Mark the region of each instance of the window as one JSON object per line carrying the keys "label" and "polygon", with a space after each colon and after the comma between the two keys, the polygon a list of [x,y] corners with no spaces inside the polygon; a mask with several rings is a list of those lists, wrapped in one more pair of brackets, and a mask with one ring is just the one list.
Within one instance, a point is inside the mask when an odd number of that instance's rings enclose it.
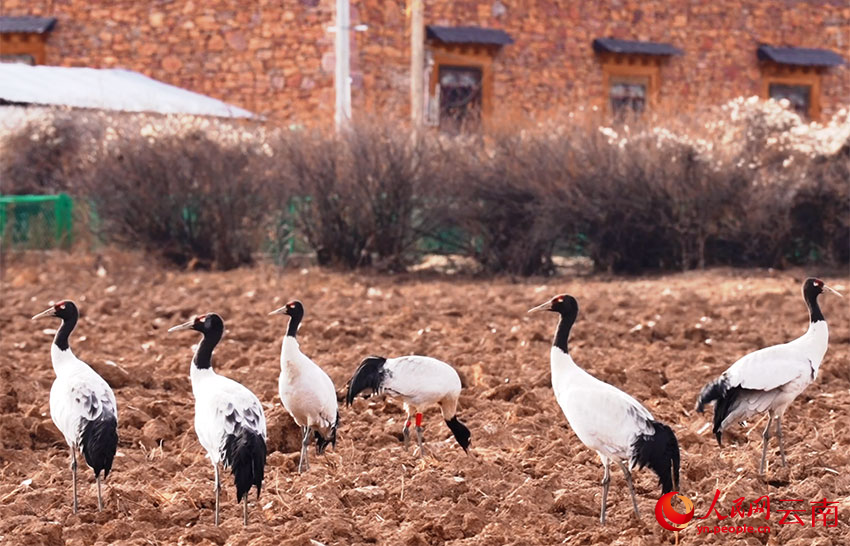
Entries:
{"label": "window", "polygon": [[822,74],[830,68],[845,63],[841,56],[829,50],[789,47],[775,47],[761,44],[756,51],[762,73],[762,98],[788,99],[791,108],[805,119],[818,120],[820,116],[820,99]]}
{"label": "window", "polygon": [[681,55],[682,51],[666,43],[630,41],[611,38],[598,38],[593,41],[593,48],[601,62],[603,74],[603,88],[605,95],[606,108],[615,118],[622,118],[631,115],[638,115],[650,109],[657,102],[661,77],[661,66],[670,56]]}
{"label": "window", "polygon": [[617,117],[621,117],[633,113],[641,114],[646,108],[650,78],[649,77],[639,76],[624,76],[614,75],[609,77],[609,95],[611,112]]}
{"label": "window", "polygon": [[439,67],[439,108],[441,124],[450,129],[460,130],[477,128],[480,124],[482,107],[482,68],[444,65]]}
{"label": "window", "polygon": [[494,59],[501,47],[514,41],[504,31],[477,27],[455,27],[427,26],[427,45],[426,80],[428,87],[425,100],[426,122],[451,132],[475,130],[488,121],[493,111],[493,67]]}
{"label": "window", "polygon": [[2,53],[0,56],[0,63],[17,63],[31,65],[35,65],[35,59],[32,55],[28,54],[10,54]]}
{"label": "window", "polygon": [[47,36],[56,24],[56,19],[51,17],[19,16],[0,16],[0,62],[8,63],[45,64],[45,47]]}
{"label": "window", "polygon": [[621,118],[631,115],[638,115],[650,109],[657,99],[658,89],[658,82],[660,78],[660,67],[650,59],[627,56],[603,63],[603,86],[606,91],[608,111],[617,118]]}
{"label": "window", "polygon": [[805,120],[818,120],[820,115],[820,74],[811,67],[791,67],[780,65],[762,65],[763,79],[762,98],[787,99],[790,103],[790,109],[798,113]]}
{"label": "window", "polygon": [[811,101],[812,85],[800,85],[777,83],[768,83],[768,93],[769,97],[777,100],[785,99],[789,101],[791,108],[803,117],[808,117],[811,109]]}

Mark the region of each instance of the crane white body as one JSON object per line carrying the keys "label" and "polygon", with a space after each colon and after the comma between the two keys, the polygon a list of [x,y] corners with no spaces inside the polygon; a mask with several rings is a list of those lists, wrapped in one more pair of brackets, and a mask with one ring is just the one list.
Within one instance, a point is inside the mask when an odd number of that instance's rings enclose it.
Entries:
{"label": "crane white body", "polygon": [[443,418],[449,420],[455,416],[462,385],[459,376],[454,368],[448,364],[435,358],[425,356],[411,355],[387,359],[383,367],[386,374],[380,385],[379,394],[384,393],[402,401],[408,414],[408,419],[418,411],[432,405],[439,405]]}
{"label": "crane white body", "polygon": [[363,360],[350,381],[346,402],[351,405],[359,392],[368,391],[372,394],[386,394],[403,402],[407,415],[402,434],[405,447],[409,444],[409,430],[411,423],[411,418],[415,416],[415,423],[419,453],[423,455],[425,450],[422,424],[423,410],[432,405],[438,405],[444,420],[460,446],[468,453],[470,441],[470,431],[457,417],[457,407],[462,385],[459,376],[454,368],[448,364],[435,358],[416,355],[388,358],[372,356]]}
{"label": "crane white body", "polygon": [[225,459],[224,449],[227,436],[233,435],[240,426],[257,433],[265,441],[267,437],[267,428],[263,408],[258,398],[247,388],[234,380],[217,374],[211,368],[199,369],[193,365],[190,374],[195,405],[194,425],[199,441],[213,464],[217,465]]}
{"label": "crane white body", "polygon": [[56,377],[51,387],[49,403],[51,418],[64,437],[69,447],[73,449],[81,449],[82,433],[86,424],[97,420],[106,414],[118,417],[117,403],[114,393],[106,381],[86,363],[76,357],[70,349],[62,350],[54,344],[51,344],[51,358]]}
{"label": "crane white body", "polygon": [[771,411],[774,417],[781,417],[794,400],[815,380],[828,347],[828,327],[826,321],[811,322],[807,332],[800,337],[787,343],[764,348],[746,355],[737,361],[721,375],[721,380],[726,382],[729,388],[739,387],[746,390],[738,396],[740,402],[735,409],[724,418],[720,430],[724,430],[734,423],[742,421],[760,413]]}
{"label": "crane white body", "polygon": [[327,436],[336,422],[338,411],[338,406],[335,387],[328,374],[301,351],[297,339],[290,336],[285,336],[281,347],[281,372],[279,378],[279,394],[284,407],[300,427],[310,427],[319,431],[323,436]]}
{"label": "crane white body", "polygon": [[576,365],[570,355],[553,346],[550,355],[553,390],[557,401],[571,427],[583,444],[596,451],[605,464],[607,458],[616,462],[628,461],[630,469],[635,465],[632,460],[632,447],[639,436],[654,433],[650,422],[654,418],[647,409],[631,396],[613,386],[598,379]]}

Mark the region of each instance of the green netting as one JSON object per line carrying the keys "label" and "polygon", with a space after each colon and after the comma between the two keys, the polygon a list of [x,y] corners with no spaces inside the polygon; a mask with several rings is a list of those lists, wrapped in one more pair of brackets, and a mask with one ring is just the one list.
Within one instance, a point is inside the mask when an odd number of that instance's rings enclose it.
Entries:
{"label": "green netting", "polygon": [[72,241],[72,216],[73,200],[65,193],[56,195],[10,195],[0,196],[0,240],[5,248],[30,249],[70,248]]}

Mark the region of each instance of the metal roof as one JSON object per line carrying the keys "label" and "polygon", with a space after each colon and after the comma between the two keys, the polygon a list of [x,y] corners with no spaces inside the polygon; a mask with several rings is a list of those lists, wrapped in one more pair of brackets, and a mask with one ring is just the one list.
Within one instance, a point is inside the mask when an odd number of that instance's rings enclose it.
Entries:
{"label": "metal roof", "polygon": [[0,16],[0,34],[7,33],[36,33],[41,34],[50,31],[55,26],[57,19],[53,17],[19,16]]}
{"label": "metal roof", "polygon": [[610,38],[595,38],[592,43],[594,51],[601,52],[654,55],[682,55],[683,51],[670,44],[644,41],[633,41]]}
{"label": "metal roof", "polygon": [[251,112],[210,97],[155,80],[136,72],[122,69],[103,69],[49,66],[29,66],[24,64],[0,63],[0,103],[49,105],[131,112],[152,112],[166,114],[179,113],[234,118],[247,118],[255,116]]}
{"label": "metal roof", "polygon": [[844,59],[838,54],[830,50],[792,47],[775,47],[767,45],[760,45],[757,50],[757,55],[759,60],[769,60],[781,64],[812,66],[838,66],[846,63]]}
{"label": "metal roof", "polygon": [[493,29],[471,26],[456,26],[450,27],[446,26],[426,25],[427,38],[434,39],[444,43],[467,43],[501,45],[505,45],[515,43],[509,34],[500,29]]}

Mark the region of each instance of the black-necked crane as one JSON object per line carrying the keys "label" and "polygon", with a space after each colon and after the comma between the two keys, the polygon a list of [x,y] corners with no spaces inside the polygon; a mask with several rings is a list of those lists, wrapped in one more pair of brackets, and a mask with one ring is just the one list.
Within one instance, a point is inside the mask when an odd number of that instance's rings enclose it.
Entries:
{"label": "black-necked crane", "polygon": [[707,404],[714,403],[713,428],[718,444],[722,445],[722,432],[734,423],[743,421],[757,414],[767,412],[768,421],[762,435],[763,445],[759,473],[763,474],[772,424],[776,419],[776,434],[778,438],[782,466],[786,464],[781,422],[783,414],[795,399],[800,394],[815,380],[828,345],[828,327],[817,300],[818,296],[826,290],[842,296],[818,278],[807,278],[802,284],[802,294],[809,311],[809,323],[807,331],[800,337],[787,343],[764,348],[744,356],[702,389],[696,404],[697,411],[702,412]]}
{"label": "black-necked crane", "polygon": [[190,375],[195,405],[194,425],[198,438],[214,467],[215,485],[215,524],[220,525],[219,502],[221,486],[219,464],[232,469],[237,492],[237,502],[243,502],[243,526],[248,524],[248,494],[252,486],[256,486],[258,500],[260,495],[266,459],[266,421],[261,403],[249,389],[232,379],[216,374],[212,367],[212,352],[224,334],[224,323],[220,316],[214,313],[208,313],[171,328],[169,332],[181,330],[194,330],[204,335],[192,359]]}
{"label": "black-necked crane", "polygon": [[298,473],[309,470],[308,449],[311,439],[311,432],[315,435],[317,455],[321,455],[328,445],[336,446],[336,436],[339,423],[339,414],[335,388],[331,379],[323,370],[301,351],[296,337],[298,329],[304,316],[304,307],[300,301],[295,300],[272,312],[268,315],[281,314],[289,316],[289,324],[282,342],[280,362],[279,392],[283,406],[302,429],[302,447],[298,467]]}
{"label": "black-necked crane", "polygon": [[388,359],[383,357],[371,356],[363,360],[349,382],[346,404],[351,405],[357,395],[368,390],[367,397],[372,394],[387,394],[402,401],[408,415],[402,432],[405,448],[409,446],[409,431],[411,420],[415,418],[415,428],[420,456],[424,455],[424,443],[422,423],[422,410],[431,405],[439,405],[443,418],[460,446],[468,453],[470,441],[470,431],[457,417],[457,405],[462,386],[459,376],[453,367],[444,362],[432,357],[411,355]]}
{"label": "black-necked crane", "polygon": [[67,300],[59,302],[31,318],[57,317],[63,320],[51,346],[51,358],[56,377],[50,392],[50,412],[52,420],[62,433],[71,451],[71,464],[73,487],[73,513],[78,511],[77,478],[77,450],[81,451],[88,465],[93,469],[97,483],[98,509],[102,511],[101,472],[105,480],[110,473],[118,445],[117,422],[118,413],[115,396],[108,383],[89,366],[74,355],[69,344],[69,337],[78,322],[79,312],[74,302]]}
{"label": "black-necked crane", "polygon": [[578,303],[573,296],[562,294],[528,311],[550,311],[561,315],[550,354],[552,383],[556,399],[573,430],[584,445],[598,453],[604,468],[600,523],[605,524],[608,492],[610,480],[609,466],[612,461],[618,463],[624,473],[636,516],[640,516],[630,471],[636,466],[651,468],[658,477],[664,494],[678,488],[680,456],[677,438],[670,427],[656,420],[646,408],[631,396],[611,385],[596,378],[578,366],[571,357],[568,350],[569,333],[578,315]]}

